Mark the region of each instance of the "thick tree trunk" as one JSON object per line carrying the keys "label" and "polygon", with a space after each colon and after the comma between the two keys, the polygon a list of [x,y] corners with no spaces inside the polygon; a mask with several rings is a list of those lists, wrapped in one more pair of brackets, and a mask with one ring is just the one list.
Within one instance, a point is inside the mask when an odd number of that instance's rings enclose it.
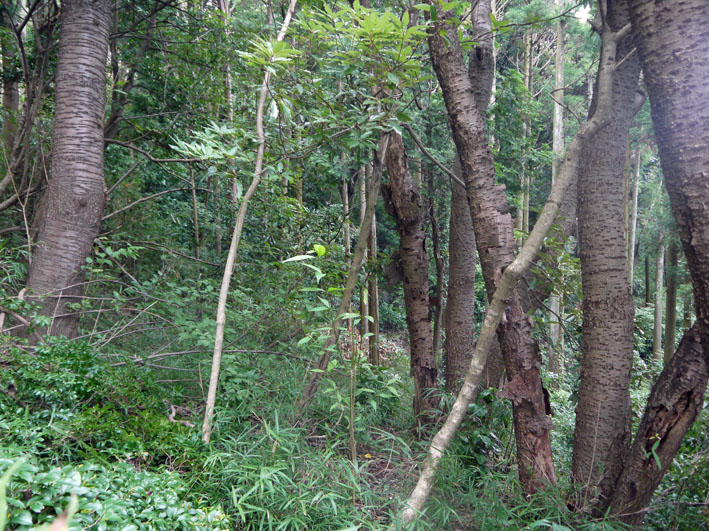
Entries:
{"label": "thick tree trunk", "polygon": [[666,283],[665,328],[664,357],[664,363],[667,364],[670,358],[674,355],[676,338],[677,310],[677,294],[678,278],[677,274],[678,258],[678,248],[676,242],[671,242],[667,250],[667,270]]}
{"label": "thick tree trunk", "polygon": [[404,293],[411,354],[411,371],[415,386],[413,409],[419,421],[427,425],[432,419],[431,411],[437,409],[440,398],[437,387],[437,367],[434,353],[428,290],[428,255],[426,251],[421,198],[418,185],[409,171],[405,149],[401,135],[393,131],[385,160],[389,178],[385,196],[390,205],[390,210],[395,219],[400,238],[399,250],[404,272]]}
{"label": "thick tree trunk", "polygon": [[[503,272],[513,261],[516,248],[512,222],[503,187],[494,184],[494,165],[485,132],[485,122],[476,105],[474,90],[466,70],[456,28],[449,23],[450,13],[440,11],[429,35],[429,45],[433,66],[441,86],[458,152],[461,160],[475,232],[477,245],[488,296],[491,300]],[[531,336],[531,323],[523,311],[519,297],[516,291],[509,298],[505,318],[499,328],[499,337],[509,381],[502,395],[512,399],[520,478],[526,492],[534,492],[555,481],[555,477],[550,440],[551,421],[548,416],[540,374],[541,358],[538,347]]]}
{"label": "thick tree trunk", "polygon": [[104,155],[103,126],[106,99],[105,92],[106,79],[105,75],[109,33],[110,3],[106,0],[66,0],[62,4],[59,50],[56,77],[56,99],[50,179],[45,208],[28,278],[28,287],[34,295],[41,297],[42,314],[54,317],[47,333],[72,337],[77,333],[78,314],[67,309],[67,303],[76,302],[82,292],[83,266],[98,232],[105,201],[103,159]]}
{"label": "thick tree trunk", "polygon": [[[476,255],[475,236],[465,188],[455,182],[451,182],[451,207],[449,237],[449,292],[446,310],[445,375],[446,391],[457,394],[468,369],[473,352],[474,334],[475,275]],[[453,172],[461,176],[460,162],[456,155]],[[493,385],[499,385],[499,378]]]}
{"label": "thick tree trunk", "polygon": [[709,181],[707,177],[709,154],[706,147],[709,143],[709,4],[703,0],[689,0],[671,3],[658,0],[630,0],[631,17],[650,101],[654,128],[670,203],[692,280],[697,321],[685,335],[677,351],[666,366],[653,388],[631,450],[629,463],[620,478],[610,508],[629,523],[640,524],[650,502],[652,494],[670,465],[685,435],[702,408],[709,370]]}
{"label": "thick tree trunk", "polygon": [[[492,31],[490,15],[493,9],[491,0],[479,0],[472,3],[472,10],[473,38],[477,44],[469,54],[468,72],[477,108],[484,122],[493,92],[495,75],[494,31]],[[488,387],[499,387],[502,382],[505,366],[499,342],[496,338],[491,348],[483,377],[483,386]],[[476,260],[475,250],[472,259],[474,268]],[[473,245],[475,245],[474,232],[472,236]],[[459,174],[462,178],[462,167]]]}
{"label": "thick tree trunk", "polygon": [[[636,54],[630,54],[614,73],[611,122],[596,134],[584,151],[579,177],[578,217],[583,291],[583,353],[573,446],[572,473],[575,483],[581,487],[579,507],[595,503],[596,498],[607,499],[622,469],[630,443],[631,402],[629,390],[633,356],[633,336],[634,306],[627,272],[623,185],[627,141],[635,110],[636,92],[640,68]],[[607,21],[613,31],[617,31],[628,23],[627,5],[622,1],[609,4]],[[627,37],[617,45],[617,58],[623,58],[633,49],[632,39]]]}

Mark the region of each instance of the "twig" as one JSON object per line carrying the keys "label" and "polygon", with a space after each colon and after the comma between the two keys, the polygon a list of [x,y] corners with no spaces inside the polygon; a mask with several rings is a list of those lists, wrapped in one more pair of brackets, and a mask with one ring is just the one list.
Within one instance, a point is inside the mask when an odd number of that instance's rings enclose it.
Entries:
{"label": "twig", "polygon": [[412,129],[410,125],[404,123],[403,126],[408,132],[421,151],[438,167],[452,179],[457,183],[466,189],[466,184],[457,176],[436,159],[426,148],[422,142]]}

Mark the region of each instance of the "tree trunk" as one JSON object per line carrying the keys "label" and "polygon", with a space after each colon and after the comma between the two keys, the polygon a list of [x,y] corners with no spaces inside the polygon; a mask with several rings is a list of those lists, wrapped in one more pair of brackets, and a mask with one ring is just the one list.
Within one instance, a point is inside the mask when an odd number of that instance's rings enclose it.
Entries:
{"label": "tree trunk", "polygon": [[[360,165],[359,185],[360,199],[360,226],[364,224],[365,213],[367,209],[367,182],[371,176],[371,170],[369,170],[369,165]],[[367,318],[369,314],[368,305],[368,294],[367,285],[363,283],[360,289],[360,337],[363,344],[366,340],[365,337],[369,332],[369,322]],[[364,252],[364,260],[367,261],[368,251],[368,244]],[[372,224],[374,221],[375,211],[373,211],[372,218]],[[367,243],[369,240],[369,231],[367,234]]]}
{"label": "tree trunk", "polygon": [[678,279],[677,275],[678,257],[678,248],[676,243],[671,242],[667,250],[667,266],[666,289],[665,330],[664,357],[664,363],[667,364],[669,360],[673,355],[675,350],[677,315],[677,291]]}
{"label": "tree trunk", "polygon": [[[472,88],[476,106],[484,122],[492,96],[496,78],[495,71],[494,31],[492,31],[490,14],[493,10],[493,3],[489,0],[479,0],[472,3],[472,12],[473,38],[477,44],[469,54],[468,75]],[[505,366],[499,342],[496,338],[493,342],[488,358],[483,376],[483,386],[488,387],[500,387],[503,382]],[[474,249],[472,259],[475,267],[477,249]],[[474,231],[471,237],[475,247]],[[462,178],[462,167],[459,174]]]}
{"label": "tree trunk", "polygon": [[658,360],[662,359],[663,350],[662,341],[663,319],[663,287],[664,281],[663,277],[664,269],[664,259],[665,251],[663,243],[663,239],[661,236],[656,256],[655,269],[654,317],[653,334],[653,359]]}
{"label": "tree trunk", "polygon": [[629,224],[628,249],[628,262],[629,280],[632,292],[634,277],[634,269],[637,221],[638,213],[638,204],[639,182],[641,155],[639,146],[634,155],[635,163],[633,170],[632,195],[632,203]]}
{"label": "tree trunk", "polygon": [[[371,335],[368,340],[369,352],[368,359],[370,363],[376,366],[380,365],[379,346],[380,342],[379,333],[379,299],[377,273],[373,268],[369,273],[368,284],[368,311],[372,320],[369,323],[369,328]],[[371,260],[376,261],[377,253],[377,231],[376,206],[375,204],[369,237],[369,256]],[[373,177],[369,176],[367,183],[368,188],[372,186]]]}
{"label": "tree trunk", "polygon": [[[573,446],[572,473],[575,484],[581,486],[579,507],[595,503],[596,499],[607,500],[620,473],[631,441],[630,424],[631,420],[630,381],[633,357],[633,336],[634,306],[627,272],[623,185],[627,140],[635,112],[636,91],[640,69],[636,54],[630,54],[614,72],[611,121],[593,137],[584,151],[579,176],[578,218],[583,295],[583,353]],[[611,30],[618,31],[628,23],[627,5],[623,1],[610,3],[606,18]],[[634,47],[630,35],[617,44],[617,58],[624,58]],[[590,111],[595,112],[595,100]]]}
{"label": "tree trunk", "polygon": [[427,176],[426,181],[428,194],[427,201],[427,215],[430,222],[431,230],[431,237],[433,249],[433,258],[436,270],[436,282],[434,296],[429,298],[429,305],[433,314],[433,348],[434,356],[438,357],[441,345],[442,326],[444,302],[445,298],[445,269],[446,263],[441,251],[440,238],[440,227],[435,204],[436,191],[435,190],[435,182],[436,178],[434,173],[430,171],[425,171]]}
{"label": "tree trunk", "polygon": [[[446,310],[445,375],[446,391],[457,394],[469,367],[473,352],[474,336],[475,274],[476,258],[475,236],[465,188],[453,181],[451,185],[451,207],[449,237],[449,293]],[[455,156],[454,171],[456,175],[462,175],[459,158]],[[499,385],[499,379],[493,385]]]}
{"label": "tree trunk", "polygon": [[428,290],[428,255],[426,251],[421,198],[418,185],[409,171],[405,149],[401,135],[393,131],[385,160],[389,178],[389,185],[384,189],[391,213],[395,219],[400,238],[399,248],[404,274],[404,293],[411,354],[411,371],[414,381],[414,394],[413,411],[421,423],[427,424],[434,420],[431,412],[438,407],[440,398],[437,387],[437,367],[434,353]]}
{"label": "tree trunk", "polygon": [[[557,22],[556,38],[554,98],[553,115],[552,148],[553,152],[552,167],[552,185],[556,178],[560,162],[564,152],[564,127],[563,114],[564,92],[564,58],[565,20],[561,17]],[[563,355],[563,335],[560,321],[562,316],[563,309],[560,296],[552,292],[548,303],[551,309],[549,331],[551,346],[549,354],[548,369],[550,373],[559,374],[561,367],[560,360]],[[556,0],[557,7],[563,7],[563,0]]]}
{"label": "tree trunk", "polygon": [[706,147],[709,143],[709,34],[709,4],[703,0],[689,0],[669,3],[657,0],[630,0],[631,17],[650,101],[653,122],[663,172],[672,210],[692,280],[697,321],[686,334],[652,390],[632,448],[629,462],[620,478],[611,506],[613,512],[629,523],[640,524],[652,494],[670,465],[686,433],[702,409],[709,370],[709,183],[706,177],[709,155]]}
{"label": "tree trunk", "polygon": [[652,299],[651,282],[650,267],[649,254],[646,254],[644,259],[645,279],[645,305],[648,306],[651,304]]}
{"label": "tree trunk", "polygon": [[[17,130],[19,107],[19,94],[18,81],[19,73],[16,66],[17,58],[16,45],[10,28],[2,28],[2,36],[1,40],[2,52],[2,69],[3,75],[2,86],[3,84],[2,95],[3,123],[2,130],[3,160],[10,161]],[[10,17],[9,13],[5,12],[2,17]]]}
{"label": "tree trunk", "polygon": [[[439,10],[438,16],[429,34],[429,45],[433,66],[441,86],[466,183],[478,250],[489,300],[491,300],[503,272],[513,261],[516,248],[512,222],[503,187],[494,184],[494,165],[485,132],[485,122],[476,105],[474,90],[465,68],[456,28],[450,24],[450,13]],[[532,493],[555,481],[550,439],[551,421],[546,412],[544,393],[540,375],[541,359],[538,347],[531,336],[531,324],[523,310],[516,290],[509,298],[504,320],[499,328],[499,337],[509,381],[501,395],[512,399],[520,478],[526,492]]]}
{"label": "tree trunk", "polygon": [[77,302],[83,291],[83,276],[82,267],[91,251],[94,239],[97,235],[105,203],[103,123],[105,108],[106,65],[109,33],[110,5],[107,0],[65,0],[62,4],[58,62],[56,76],[56,96],[50,180],[44,213],[39,231],[38,242],[29,271],[28,287],[34,295],[41,297],[42,314],[54,317],[47,331],[51,335],[76,336],[78,323],[78,314],[67,309],[67,302]]}

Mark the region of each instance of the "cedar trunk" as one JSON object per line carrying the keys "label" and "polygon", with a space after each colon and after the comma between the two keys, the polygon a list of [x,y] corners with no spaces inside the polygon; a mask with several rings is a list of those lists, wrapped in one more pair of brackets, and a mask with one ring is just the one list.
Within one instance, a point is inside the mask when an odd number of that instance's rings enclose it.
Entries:
{"label": "cedar trunk", "polygon": [[[476,105],[474,90],[466,70],[456,28],[450,24],[450,12],[439,12],[429,34],[429,45],[433,66],[441,86],[459,156],[462,164],[480,260],[488,297],[492,298],[503,272],[513,261],[515,249],[513,225],[503,187],[495,185],[493,160],[486,134],[484,120]],[[551,421],[546,412],[543,387],[540,375],[541,357],[539,350],[531,335],[531,322],[524,313],[516,289],[509,298],[504,319],[497,330],[509,381],[501,395],[512,399],[520,479],[526,492],[532,493],[555,481],[555,477],[550,440]]]}
{"label": "cedar trunk", "polygon": [[419,188],[408,167],[406,152],[401,135],[393,131],[390,138],[389,148],[385,158],[389,181],[385,195],[390,207],[390,213],[394,216],[400,238],[399,250],[401,257],[404,275],[403,282],[411,355],[411,372],[415,386],[413,407],[414,413],[423,424],[428,423],[432,418],[431,412],[438,407],[440,398],[437,388],[437,368],[433,347],[433,339],[428,291],[428,257],[425,245],[425,233],[423,225],[423,213]]}
{"label": "cedar trunk", "polygon": [[704,0],[688,0],[681,2],[668,2],[657,0],[629,0],[631,16],[650,101],[653,123],[663,172],[672,210],[692,280],[697,321],[685,335],[678,349],[653,387],[631,451],[629,462],[620,478],[610,508],[629,523],[640,524],[651,499],[652,494],[670,465],[686,433],[701,410],[708,377],[709,351],[709,180],[706,175],[709,163],[709,79],[709,4]]}
{"label": "cedar trunk", "polygon": [[53,317],[48,334],[72,337],[77,334],[78,314],[67,307],[67,303],[78,301],[83,291],[83,266],[91,251],[94,239],[97,235],[104,208],[104,167],[103,123],[105,108],[106,64],[109,34],[110,4],[107,0],[65,0],[61,6],[61,26],[56,77],[56,98],[50,178],[45,207],[28,279],[28,286],[35,296],[41,297],[42,314]]}
{"label": "cedar trunk", "polygon": [[[474,231],[465,189],[459,184],[453,181],[451,185],[451,207],[449,237],[449,292],[446,310],[445,375],[446,391],[457,394],[467,371],[472,357],[474,340],[474,320],[476,248]],[[459,158],[456,157],[454,168],[455,175],[461,175]],[[499,382],[499,375],[497,381],[491,384],[497,386]],[[489,367],[491,357],[487,357]]]}
{"label": "cedar trunk", "polygon": [[[624,227],[623,171],[629,130],[635,113],[636,92],[640,67],[634,52],[616,69],[613,81],[612,117],[610,123],[595,135],[584,151],[578,187],[578,218],[583,294],[583,353],[573,446],[572,473],[575,483],[581,487],[579,505],[607,499],[622,469],[631,440],[630,425],[631,421],[630,378],[632,366],[634,308],[628,276]],[[612,30],[617,31],[628,23],[627,5],[624,1],[610,3],[607,18]],[[631,37],[627,37],[617,45],[617,56],[620,60],[633,49]]]}

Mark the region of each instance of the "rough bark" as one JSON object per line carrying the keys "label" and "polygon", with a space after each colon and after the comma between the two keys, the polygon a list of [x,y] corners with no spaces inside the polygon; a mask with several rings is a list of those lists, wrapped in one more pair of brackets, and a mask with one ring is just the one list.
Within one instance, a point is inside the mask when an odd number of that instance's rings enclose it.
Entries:
{"label": "rough bark", "polygon": [[[446,391],[457,394],[470,364],[474,343],[474,320],[476,251],[475,236],[465,188],[455,182],[451,182],[451,207],[449,237],[449,291],[446,310],[445,375]],[[460,160],[456,157],[453,171],[461,176]],[[488,365],[492,358],[488,356]],[[499,379],[493,385],[499,385]]]}
{"label": "rough bark", "polygon": [[[569,186],[577,174],[579,162],[584,145],[609,119],[611,84],[615,62],[615,50],[607,46],[606,53],[602,55],[600,64],[605,66],[599,72],[599,99],[598,110],[591,119],[582,125],[567,149],[557,181],[553,185],[548,199],[527,241],[515,259],[502,273],[486,313],[470,366],[462,387],[447,419],[432,440],[416,486],[407,500],[399,520],[405,524],[412,522],[418,515],[433,488],[441,460],[461,423],[468,405],[475,399],[493,339],[501,321],[509,316],[507,309],[514,298],[514,288],[529,268],[558,214]],[[602,32],[603,43],[621,38],[625,33],[625,29],[617,33]],[[448,32],[450,47],[460,52],[457,32]],[[389,526],[390,531],[398,528],[398,521]],[[457,65],[454,71],[459,72],[464,69]],[[438,21],[445,22],[439,12]],[[471,94],[470,90],[463,90],[463,94]],[[440,28],[433,28],[434,33]],[[451,113],[454,118],[458,113]],[[441,53],[440,47],[436,53]],[[508,223],[511,227],[511,218]]]}
{"label": "rough bark", "polygon": [[706,148],[709,143],[709,5],[703,0],[688,0],[670,3],[657,0],[630,0],[631,17],[650,101],[654,129],[670,203],[692,280],[697,321],[685,335],[678,349],[653,387],[631,451],[629,463],[620,478],[610,508],[628,523],[640,524],[655,490],[679,448],[683,437],[701,410],[707,382],[709,350],[709,180],[707,176],[709,153]]}
{"label": "rough bark", "polygon": [[109,37],[110,3],[106,0],[69,0],[62,3],[58,61],[55,79],[56,95],[52,158],[50,168],[50,179],[45,208],[34,253],[27,284],[34,297],[41,297],[42,314],[54,317],[47,331],[51,335],[76,336],[79,315],[67,308],[67,302],[76,302],[82,291],[83,267],[98,231],[104,208],[103,123],[106,102],[105,91],[106,82],[105,69]]}
{"label": "rough bark", "polygon": [[[465,67],[456,29],[449,23],[450,13],[440,11],[429,35],[429,45],[433,66],[441,86],[466,183],[478,250],[488,297],[492,298],[502,274],[513,261],[516,248],[512,222],[503,187],[494,184],[494,168],[485,130],[485,123],[476,105],[473,88]],[[510,296],[505,313],[505,319],[499,329],[499,337],[509,381],[501,395],[512,399],[520,479],[526,492],[532,493],[555,481],[550,439],[551,421],[546,412],[543,388],[540,375],[541,359],[538,347],[531,337],[531,323],[523,311],[517,291]]]}
{"label": "rough bark", "polygon": [[664,354],[665,365],[673,355],[675,350],[677,315],[677,295],[678,277],[677,273],[678,259],[678,247],[675,242],[671,242],[667,250],[666,302],[665,307],[665,331]]}
{"label": "rough bark", "polygon": [[434,353],[428,290],[428,255],[426,251],[423,212],[419,187],[409,170],[405,148],[400,134],[392,132],[385,161],[389,178],[389,184],[384,189],[390,212],[395,218],[400,239],[399,248],[404,274],[403,284],[411,355],[411,371],[414,381],[414,393],[413,410],[418,419],[425,424],[432,420],[432,411],[438,408],[440,398],[437,387],[437,367]]}
{"label": "rough bark", "polygon": [[[623,172],[628,137],[634,114],[636,92],[640,67],[636,54],[627,55],[633,48],[632,38],[627,37],[617,45],[617,58],[626,60],[614,72],[611,121],[594,137],[584,151],[579,177],[578,221],[583,292],[583,353],[573,446],[572,475],[576,484],[581,487],[579,505],[593,504],[597,498],[607,499],[622,469],[631,440],[630,425],[631,418],[630,383],[633,355],[633,332],[634,308],[627,270],[624,218]],[[627,5],[623,1],[609,3],[606,19],[612,30],[617,31],[628,23]]]}

